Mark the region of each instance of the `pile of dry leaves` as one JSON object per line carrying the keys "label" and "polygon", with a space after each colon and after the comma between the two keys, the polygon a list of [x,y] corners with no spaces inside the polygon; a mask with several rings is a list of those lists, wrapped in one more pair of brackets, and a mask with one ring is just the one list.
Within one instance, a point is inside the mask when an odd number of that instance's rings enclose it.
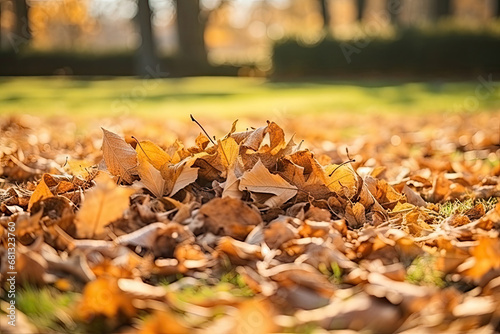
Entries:
{"label": "pile of dry leaves", "polygon": [[[444,159],[429,152],[434,148],[424,146],[417,155],[411,155],[412,143],[406,138],[386,166],[380,163],[378,146],[368,143],[355,146],[354,160],[345,152],[315,154],[286,138],[283,129],[275,123],[236,133],[236,122],[225,136],[216,140],[201,133],[190,148],[177,141],[167,146],[102,129],[102,140],[87,135],[78,142],[50,141],[51,135],[12,119],[1,123],[0,154],[0,189],[1,281],[5,282],[8,265],[8,228],[15,222],[17,285],[53,286],[62,291],[73,291],[82,295],[64,323],[67,327],[99,323],[103,331],[127,333],[266,333],[288,331],[351,329],[385,333],[500,331],[500,204],[494,204],[500,195],[500,167],[485,160]],[[464,150],[496,155],[500,141],[488,133],[475,141],[473,150],[466,148],[468,138],[461,138]],[[446,213],[444,209],[452,201],[468,202],[470,207]],[[208,295],[197,294],[206,286],[214,287]],[[438,139],[425,145],[443,145]],[[232,293],[238,285],[245,293]],[[235,279],[223,281],[229,274]]]}

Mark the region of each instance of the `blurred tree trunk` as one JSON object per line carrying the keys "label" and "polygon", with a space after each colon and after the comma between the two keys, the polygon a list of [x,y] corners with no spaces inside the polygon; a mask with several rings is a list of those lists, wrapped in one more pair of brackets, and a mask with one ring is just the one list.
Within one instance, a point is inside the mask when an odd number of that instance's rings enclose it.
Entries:
{"label": "blurred tree trunk", "polygon": [[207,55],[204,38],[205,22],[201,19],[200,0],[176,0],[177,18],[177,25],[179,44],[180,57],[189,64],[204,67],[208,64]]}
{"label": "blurred tree trunk", "polygon": [[323,28],[326,30],[328,30],[330,26],[330,21],[329,4],[329,0],[318,0],[320,4],[320,7],[321,15],[323,19]]}
{"label": "blurred tree trunk", "polygon": [[26,0],[14,0],[13,2],[15,15],[16,19],[14,28],[11,40],[9,41],[11,45],[15,52],[18,52],[19,48],[27,45],[32,37],[28,19],[29,7]]}
{"label": "blurred tree trunk", "polygon": [[399,15],[401,10],[401,6],[404,6],[404,0],[387,0],[386,3],[386,9],[388,10],[391,24],[394,25],[399,25]]}
{"label": "blurred tree trunk", "polygon": [[494,13],[493,13],[495,18],[500,18],[500,0],[496,0],[494,3]]}
{"label": "blurred tree trunk", "polygon": [[136,74],[142,77],[147,77],[152,75],[152,71],[157,71],[158,61],[156,53],[156,47],[152,27],[151,19],[152,13],[149,0],[138,0],[138,11],[136,17],[138,27],[141,39],[141,42],[138,48],[137,53],[136,68],[135,70]]}
{"label": "blurred tree trunk", "polygon": [[357,20],[358,22],[362,22],[363,16],[364,11],[366,3],[366,0],[357,0]]}
{"label": "blurred tree trunk", "polygon": [[435,16],[436,20],[439,20],[440,18],[447,17],[451,16],[451,0],[435,0]]}

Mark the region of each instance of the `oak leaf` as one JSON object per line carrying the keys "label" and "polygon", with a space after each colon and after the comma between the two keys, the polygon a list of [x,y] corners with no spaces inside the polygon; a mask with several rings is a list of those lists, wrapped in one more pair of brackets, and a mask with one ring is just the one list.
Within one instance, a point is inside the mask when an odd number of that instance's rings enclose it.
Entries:
{"label": "oak leaf", "polygon": [[103,141],[102,148],[104,161],[109,172],[114,175],[120,177],[128,183],[132,183],[137,164],[137,153],[125,140],[116,134],[103,128],[102,127],[103,135]]}
{"label": "oak leaf", "polygon": [[105,226],[123,215],[123,211],[129,206],[129,196],[135,192],[135,189],[118,186],[105,174],[101,174],[95,180],[97,184],[95,187],[87,192],[85,198],[76,218],[77,236],[80,238],[99,238],[105,235]]}
{"label": "oak leaf", "polygon": [[297,187],[291,185],[280,176],[278,175],[271,174],[267,168],[265,168],[260,159],[251,170],[244,173],[240,181],[239,190],[247,190],[251,192],[258,193],[274,194],[274,196],[266,200],[264,204],[272,207],[276,207],[281,205],[293,197],[297,194]]}

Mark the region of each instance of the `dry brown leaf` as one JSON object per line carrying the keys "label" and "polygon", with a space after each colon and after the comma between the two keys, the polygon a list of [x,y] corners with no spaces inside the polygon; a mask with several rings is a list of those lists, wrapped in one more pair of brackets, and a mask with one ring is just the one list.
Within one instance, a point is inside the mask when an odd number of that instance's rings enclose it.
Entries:
{"label": "dry brown leaf", "polygon": [[345,218],[348,224],[351,228],[358,228],[362,226],[366,223],[365,211],[365,207],[360,203],[358,202],[354,204],[348,203],[345,209]]}
{"label": "dry brown leaf", "polygon": [[203,206],[202,206],[198,213],[203,217],[204,225],[204,229],[212,233],[217,234],[230,236],[240,240],[243,240],[254,227],[262,223],[262,219],[259,213],[253,210],[241,200],[228,197],[223,198],[217,198],[212,200]]}
{"label": "dry brown leaf", "polygon": [[135,189],[118,186],[106,174],[100,174],[96,179],[96,186],[87,192],[83,203],[77,214],[76,220],[77,236],[80,238],[102,238],[105,234],[105,226],[122,216],[123,212],[129,205],[129,196],[135,192]]}
{"label": "dry brown leaf", "polygon": [[297,194],[297,187],[291,185],[280,176],[271,174],[267,168],[266,169],[260,160],[251,170],[244,173],[240,180],[239,190],[246,190],[251,192],[272,194],[276,195],[264,201],[264,204],[270,207],[276,207],[281,205],[293,197]]}
{"label": "dry brown leaf", "polygon": [[30,211],[34,203],[42,199],[48,198],[53,196],[52,192],[50,190],[45,181],[45,175],[47,175],[48,174],[44,174],[41,179],[30,198],[28,206],[28,211]]}
{"label": "dry brown leaf", "polygon": [[122,138],[114,133],[102,128],[103,134],[103,141],[102,148],[104,161],[109,172],[114,175],[120,177],[128,183],[133,183],[133,177],[137,164],[137,152]]}

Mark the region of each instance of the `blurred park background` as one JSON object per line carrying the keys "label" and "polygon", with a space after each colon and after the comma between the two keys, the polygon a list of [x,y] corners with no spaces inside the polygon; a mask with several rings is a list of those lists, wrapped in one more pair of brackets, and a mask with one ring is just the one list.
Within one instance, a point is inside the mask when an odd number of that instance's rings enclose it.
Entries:
{"label": "blurred park background", "polygon": [[[500,73],[500,0],[0,0],[0,115],[27,114],[49,116],[70,115],[83,118],[102,116],[115,118],[137,116],[188,121],[190,112],[215,127],[226,129],[235,118],[272,119],[302,136],[314,137],[315,130],[334,128],[337,135],[354,137],[372,128],[375,133],[379,130],[368,118],[393,118],[394,128],[385,120],[380,121],[389,131],[398,132],[401,125],[420,127],[424,114],[428,123],[465,122],[465,117],[485,112],[485,124],[496,124],[500,105],[499,77]],[[317,131],[322,137],[332,139],[332,131]],[[417,118],[418,122],[401,121],[401,116]],[[315,124],[314,130],[304,131],[304,124]],[[249,120],[241,126],[257,125]]]}
{"label": "blurred park background", "polygon": [[277,79],[325,76],[334,78],[357,77],[436,77],[441,76],[470,79],[482,73],[498,73],[500,69],[500,8],[498,0],[0,0],[0,65],[0,75],[139,75],[145,77],[174,77],[210,75],[272,77]]}

